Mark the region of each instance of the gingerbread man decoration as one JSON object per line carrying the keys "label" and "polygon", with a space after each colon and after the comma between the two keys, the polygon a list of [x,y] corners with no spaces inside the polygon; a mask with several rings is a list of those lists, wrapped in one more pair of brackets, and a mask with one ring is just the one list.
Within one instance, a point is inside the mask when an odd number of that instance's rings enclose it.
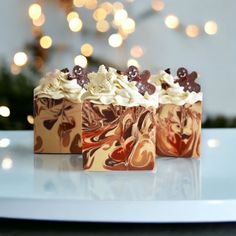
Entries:
{"label": "gingerbread man decoration", "polygon": [[136,81],[136,87],[138,88],[139,94],[140,92],[143,96],[147,90],[149,95],[152,95],[155,91],[156,89],[154,85],[148,82],[148,78],[149,79],[151,75],[149,71],[148,70],[144,70],[140,75],[138,68],[134,66],[130,66],[126,71],[124,74],[127,75],[129,81]]}
{"label": "gingerbread man decoration", "polygon": [[89,81],[87,77],[87,72],[81,67],[77,65],[75,66],[74,67],[72,71],[72,76],[69,72],[69,69],[67,68],[62,69],[61,72],[67,73],[67,79],[70,80],[76,79],[78,84],[82,87],[84,87],[84,85],[88,84]]}
{"label": "gingerbread man decoration", "polygon": [[193,92],[193,91],[197,93],[200,92],[201,88],[199,84],[194,81],[198,78],[198,76],[197,72],[193,71],[193,72],[189,74],[187,69],[183,67],[182,67],[177,70],[177,75],[179,79],[176,80],[175,83],[180,83],[178,84],[182,87],[184,87],[184,91],[186,91]]}

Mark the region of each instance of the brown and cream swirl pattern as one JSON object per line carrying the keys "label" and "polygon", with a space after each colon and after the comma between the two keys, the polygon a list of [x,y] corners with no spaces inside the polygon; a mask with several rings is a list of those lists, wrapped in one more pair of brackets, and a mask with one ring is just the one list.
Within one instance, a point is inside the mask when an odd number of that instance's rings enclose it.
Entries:
{"label": "brown and cream swirl pattern", "polygon": [[109,104],[110,105],[95,104],[85,100],[82,107],[82,148],[84,169],[93,171],[116,170],[151,170],[154,168],[155,158],[155,139],[156,131],[154,123],[154,109],[148,109],[140,106],[134,107],[128,107]]}

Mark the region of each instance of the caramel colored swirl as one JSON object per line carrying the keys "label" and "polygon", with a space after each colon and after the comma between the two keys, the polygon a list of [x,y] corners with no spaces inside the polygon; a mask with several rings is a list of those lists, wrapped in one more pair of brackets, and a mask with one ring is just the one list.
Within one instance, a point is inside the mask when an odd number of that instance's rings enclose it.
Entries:
{"label": "caramel colored swirl", "polygon": [[112,68],[107,69],[103,65],[99,67],[98,73],[92,73],[88,74],[89,82],[86,88],[87,90],[82,97],[83,100],[89,100],[96,104],[106,104],[120,105],[129,107],[134,106],[139,106],[150,107],[148,106],[158,107],[158,97],[157,93],[150,95],[146,92],[144,95],[140,94],[135,81],[131,82],[128,79],[126,75],[122,75],[118,74],[116,70]]}
{"label": "caramel colored swirl", "polygon": [[193,104],[199,101],[202,101],[202,94],[201,92],[197,93],[193,91],[192,92],[186,91],[184,91],[184,87],[182,87],[177,83],[175,83],[175,81],[174,77],[166,72],[161,70],[157,75],[155,75],[151,76],[151,82],[152,82],[157,86],[157,90],[159,95],[159,103],[162,104],[173,104],[180,105],[189,104]]}
{"label": "caramel colored swirl", "polygon": [[81,98],[82,94],[86,91],[79,85],[78,86],[77,80],[73,79],[74,80],[68,80],[67,77],[67,73],[61,72],[62,71],[56,69],[54,72],[50,72],[44,77],[40,80],[40,84],[34,90],[34,96],[40,98],[44,97],[56,99],[66,98],[70,101],[75,102],[81,102]]}

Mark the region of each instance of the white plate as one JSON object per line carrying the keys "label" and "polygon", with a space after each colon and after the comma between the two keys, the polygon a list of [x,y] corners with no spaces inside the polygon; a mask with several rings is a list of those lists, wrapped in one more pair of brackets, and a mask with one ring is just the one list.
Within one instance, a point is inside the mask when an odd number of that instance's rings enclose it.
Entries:
{"label": "white plate", "polygon": [[34,219],[109,222],[203,222],[226,221],[236,221],[236,156],[235,152],[236,138],[236,129],[210,129],[202,131],[201,160],[177,158],[157,158],[157,172],[83,172],[82,167],[82,160],[80,155],[33,155],[33,131],[0,131],[0,217]]}

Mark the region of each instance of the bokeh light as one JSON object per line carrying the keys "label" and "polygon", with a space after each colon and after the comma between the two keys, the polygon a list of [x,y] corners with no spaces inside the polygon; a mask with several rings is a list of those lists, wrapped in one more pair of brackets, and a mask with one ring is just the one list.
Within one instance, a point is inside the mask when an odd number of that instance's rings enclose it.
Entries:
{"label": "bokeh light", "polygon": [[108,21],[104,20],[100,21],[98,21],[96,25],[96,29],[100,32],[107,32],[108,31],[110,27]]}
{"label": "bokeh light", "polygon": [[31,22],[33,22],[33,25],[40,27],[41,26],[45,23],[45,15],[43,14],[41,14],[39,18],[35,19]]}
{"label": "bokeh light", "polygon": [[220,141],[217,139],[208,139],[207,143],[209,148],[215,148],[219,146],[220,145]]}
{"label": "bokeh light", "polygon": [[165,24],[168,28],[173,29],[177,28],[178,27],[180,23],[178,17],[174,15],[168,15],[165,19]]}
{"label": "bokeh light", "polygon": [[85,7],[90,10],[92,10],[96,8],[97,6],[97,0],[86,0],[85,3]]}
{"label": "bokeh light", "polygon": [[194,38],[198,36],[199,34],[199,30],[198,26],[194,25],[188,25],[185,30],[186,35],[189,37]]}
{"label": "bokeh light", "polygon": [[127,63],[127,67],[132,66],[132,65],[138,67],[136,68],[140,68],[140,66],[137,60],[136,60],[132,58],[128,60]]}
{"label": "bokeh light", "polygon": [[28,123],[33,125],[34,123],[34,119],[32,115],[27,115],[27,119]]}
{"label": "bokeh light", "polygon": [[6,138],[2,138],[1,140],[0,138],[0,148],[5,148],[9,146],[10,144],[10,139]]}
{"label": "bokeh light", "polygon": [[14,63],[12,63],[11,66],[11,72],[13,75],[17,75],[21,72],[21,68]]}
{"label": "bokeh light", "polygon": [[30,5],[28,11],[28,13],[31,19],[35,20],[39,18],[42,12],[41,6],[40,5],[35,3],[35,4]]}
{"label": "bokeh light", "polygon": [[216,34],[218,30],[218,26],[216,22],[214,21],[209,21],[205,23],[204,29],[207,34],[212,35]]}
{"label": "bokeh light", "polygon": [[86,0],[73,0],[73,3],[75,7],[83,7],[85,4]]}
{"label": "bokeh light", "polygon": [[108,40],[108,42],[110,46],[115,48],[121,46],[123,41],[122,36],[119,34],[114,34],[110,35],[110,36]]}
{"label": "bokeh light", "polygon": [[68,13],[67,16],[67,20],[68,22],[73,18],[77,18],[75,17],[79,18],[79,14],[77,12],[73,11],[72,11]]}
{"label": "bokeh light", "polygon": [[117,11],[116,11],[114,16],[114,20],[120,22],[118,21],[122,21],[125,20],[128,16],[128,14],[126,10],[122,9],[121,9]]}
{"label": "bokeh light", "polygon": [[123,21],[122,22],[121,27],[123,31],[129,34],[134,32],[135,30],[135,21],[133,19],[129,18],[128,18]]}
{"label": "bokeh light", "polygon": [[47,49],[51,47],[52,45],[52,40],[50,36],[44,36],[40,38],[40,46],[45,49]]}
{"label": "bokeh light", "polygon": [[93,48],[91,44],[87,43],[85,45],[84,43],[81,47],[81,52],[84,56],[88,57],[92,55],[93,51]]}
{"label": "bokeh light", "polygon": [[75,57],[74,60],[74,64],[77,65],[78,65],[84,68],[87,66],[87,58],[86,57],[82,55],[79,55]]}
{"label": "bokeh light", "polygon": [[23,66],[27,63],[28,59],[28,55],[27,57],[26,53],[22,52],[17,52],[14,56],[13,60],[16,65],[19,66]]}
{"label": "bokeh light", "polygon": [[0,106],[0,116],[5,117],[9,117],[10,115],[10,109],[6,106]]}
{"label": "bokeh light", "polygon": [[94,20],[99,21],[104,20],[106,18],[107,14],[106,10],[102,8],[98,8],[94,11],[93,16]]}
{"label": "bokeh light", "polygon": [[117,1],[118,2],[114,2],[113,5],[113,10],[116,11],[124,8],[124,6],[121,2]]}
{"label": "bokeh light", "polygon": [[13,163],[12,159],[8,156],[7,156],[3,158],[1,165],[2,169],[7,170],[11,169],[13,165]]}
{"label": "bokeh light", "polygon": [[107,14],[111,14],[113,11],[113,5],[109,2],[104,2],[99,6],[101,7],[105,10]]}
{"label": "bokeh light", "polygon": [[130,51],[131,56],[137,58],[141,58],[139,57],[143,56],[143,50],[140,46],[136,45],[137,46],[133,46]]}
{"label": "bokeh light", "polygon": [[81,20],[82,19],[77,18],[79,17],[76,17],[72,18],[69,22],[69,27],[71,31],[75,32],[79,32],[82,28],[83,24]]}
{"label": "bokeh light", "polygon": [[156,11],[162,11],[164,9],[165,5],[163,1],[161,0],[152,0],[152,9]]}

